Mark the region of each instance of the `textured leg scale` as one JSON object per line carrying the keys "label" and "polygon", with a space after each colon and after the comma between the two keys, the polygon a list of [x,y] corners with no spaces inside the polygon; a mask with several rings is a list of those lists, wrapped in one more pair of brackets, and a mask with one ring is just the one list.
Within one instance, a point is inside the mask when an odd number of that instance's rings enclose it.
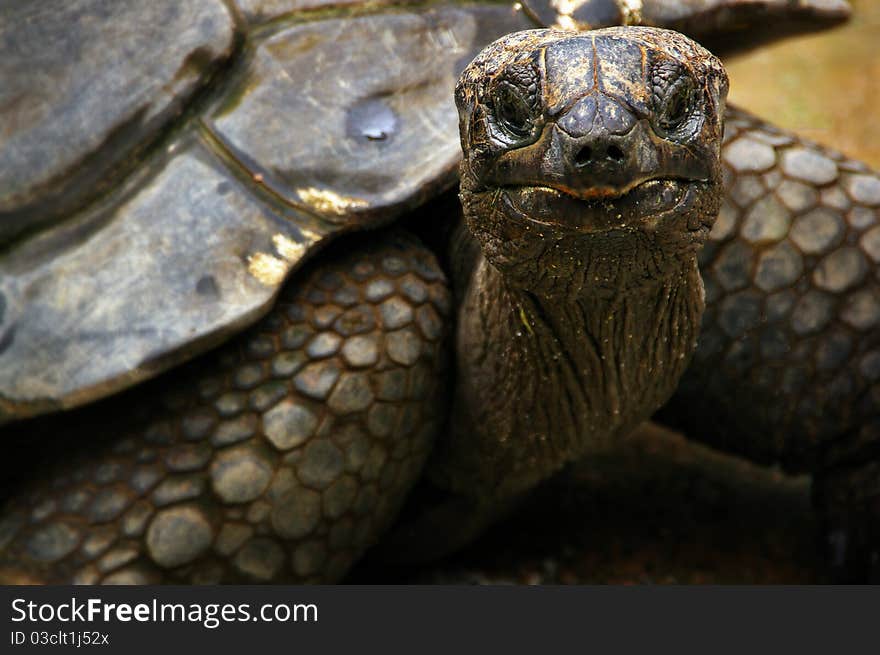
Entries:
{"label": "textured leg scale", "polygon": [[787,469],[812,471],[862,457],[880,443],[880,177],[863,164],[778,129],[737,109],[729,110],[723,154],[727,188],[725,201],[700,262],[708,299],[698,351],[669,410],[664,414],[691,436],[763,462],[781,462]]}
{"label": "textured leg scale", "polygon": [[729,110],[723,152],[727,196],[700,261],[708,298],[698,350],[677,394],[660,416],[697,438],[764,463],[779,462],[789,470],[815,472],[814,500],[824,526],[822,539],[834,579],[841,581],[864,581],[880,575],[880,176],[862,163],[778,129],[739,110]]}
{"label": "textured leg scale", "polygon": [[372,246],[363,240],[327,252],[283,290],[275,308],[259,324],[225,346],[118,399],[123,426],[117,433],[59,420],[70,447],[11,499],[0,520],[0,582],[110,583],[316,582],[337,580],[392,521],[409,488],[419,476],[446,407],[445,352],[449,298],[445,280],[432,254],[413,238],[400,234],[370,235]]}

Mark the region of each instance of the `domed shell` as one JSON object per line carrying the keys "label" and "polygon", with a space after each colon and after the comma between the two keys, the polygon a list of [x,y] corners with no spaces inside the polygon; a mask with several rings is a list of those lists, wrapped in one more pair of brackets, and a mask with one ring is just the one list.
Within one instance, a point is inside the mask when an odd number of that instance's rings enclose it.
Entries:
{"label": "domed shell", "polygon": [[0,422],[82,404],[136,383],[212,347],[265,314],[287,276],[336,234],[382,225],[455,183],[460,151],[452,92],[458,73],[482,47],[505,33],[551,23],[581,29],[625,22],[668,25],[711,36],[758,19],[757,5],[787,9],[806,28],[833,23],[846,14],[846,5],[836,0],[783,1],[593,0],[568,3],[531,1],[506,5],[495,2],[391,4],[390,0],[48,0],[4,4],[0,11],[0,249]]}

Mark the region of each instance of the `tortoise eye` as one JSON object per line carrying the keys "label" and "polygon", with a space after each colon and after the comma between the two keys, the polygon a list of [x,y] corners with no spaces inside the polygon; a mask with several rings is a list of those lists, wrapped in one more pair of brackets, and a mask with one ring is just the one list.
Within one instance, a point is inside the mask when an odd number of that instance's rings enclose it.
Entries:
{"label": "tortoise eye", "polygon": [[697,88],[693,78],[683,67],[676,62],[665,60],[656,65],[652,72],[652,84],[655,124],[661,132],[666,134],[679,132],[690,123],[689,119],[694,115],[694,110],[698,97]]}
{"label": "tortoise eye", "polygon": [[503,129],[516,138],[523,138],[531,132],[532,126],[532,118],[529,104],[520,92],[512,85],[508,83],[501,83],[493,95],[493,105],[496,119]]}
{"label": "tortoise eye", "polygon": [[693,86],[687,77],[676,81],[667,92],[661,106],[658,118],[659,125],[667,132],[675,129],[685,122],[690,114],[693,102]]}
{"label": "tortoise eye", "polygon": [[690,123],[689,119],[693,116],[697,97],[696,87],[692,77],[685,71],[664,66],[654,71],[654,123],[662,133],[667,134],[680,132],[682,128]]}

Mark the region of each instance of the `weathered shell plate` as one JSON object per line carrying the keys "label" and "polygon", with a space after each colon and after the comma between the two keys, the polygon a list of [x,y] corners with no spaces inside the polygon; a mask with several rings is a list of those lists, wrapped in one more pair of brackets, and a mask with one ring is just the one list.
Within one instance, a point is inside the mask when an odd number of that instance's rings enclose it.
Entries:
{"label": "weathered shell plate", "polygon": [[259,317],[272,301],[285,275],[307,246],[296,243],[318,238],[314,234],[304,235],[295,225],[308,223],[308,217],[282,216],[246,189],[204,145],[191,136],[178,145],[178,153],[144,168],[102,207],[96,207],[64,225],[32,239],[0,259],[0,420],[78,404],[128,386],[204,349]]}
{"label": "weathered shell plate", "polygon": [[251,174],[261,175],[264,183],[289,203],[306,208],[336,222],[348,223],[352,216],[387,216],[454,182],[460,152],[457,121],[452,92],[459,72],[484,45],[505,33],[532,26],[522,13],[510,6],[475,6],[465,8],[443,7],[424,11],[363,16],[292,25],[259,42],[237,88],[205,122],[214,135]]}
{"label": "weathered shell plate", "polygon": [[[284,279],[306,253],[341,230],[370,227],[414,206],[453,181],[460,153],[452,90],[459,71],[487,43],[503,33],[529,26],[522,12],[508,7],[476,5],[281,26],[280,31],[264,34],[242,66],[241,86],[234,85],[212,118],[203,118],[147,160],[107,197],[52,228],[20,242],[0,256],[0,422],[82,404],[139,382],[203,351],[257,319],[268,308]],[[382,140],[366,138],[362,130],[373,130],[390,111],[395,125]]]}
{"label": "weathered shell plate", "polygon": [[680,31],[697,40],[717,54],[728,54],[752,48],[765,42],[796,34],[815,31],[831,27],[847,19],[850,14],[849,4],[843,0],[704,0],[582,0],[578,1],[540,0],[521,0],[526,12],[542,25],[572,30],[586,30],[624,24],[664,27]]}
{"label": "weathered shell plate", "polygon": [[212,72],[233,50],[233,21],[221,0],[110,2],[103,0],[50,0],[37,3],[26,2],[6,3],[0,11],[0,174],[0,243],[25,230],[67,217],[64,212],[115,180],[110,171],[132,160],[132,151],[154,139]]}

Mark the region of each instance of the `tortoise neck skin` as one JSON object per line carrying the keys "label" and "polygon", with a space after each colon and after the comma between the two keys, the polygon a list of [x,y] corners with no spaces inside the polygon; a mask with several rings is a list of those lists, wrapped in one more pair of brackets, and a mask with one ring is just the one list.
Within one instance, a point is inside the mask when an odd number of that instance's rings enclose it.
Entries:
{"label": "tortoise neck skin", "polygon": [[563,303],[515,287],[484,258],[478,260],[459,314],[454,426],[438,452],[438,474],[443,485],[463,493],[484,497],[507,496],[529,488],[575,457],[602,450],[646,419],[672,395],[696,345],[703,306],[702,284],[694,257],[682,259],[679,267],[651,283],[617,296],[590,296]]}
{"label": "tortoise neck skin", "polygon": [[681,34],[649,28],[613,28],[585,34],[540,30],[512,34],[491,45],[466,69],[456,90],[463,149],[460,195],[468,231],[481,248],[468,279],[456,284],[464,291],[458,325],[458,377],[451,433],[439,446],[432,470],[434,478],[455,491],[486,498],[511,495],[524,490],[573,459],[602,447],[644,421],[671,395],[695,347],[703,306],[703,288],[695,258],[717,215],[721,197],[720,143],[727,78],[718,60]]}

